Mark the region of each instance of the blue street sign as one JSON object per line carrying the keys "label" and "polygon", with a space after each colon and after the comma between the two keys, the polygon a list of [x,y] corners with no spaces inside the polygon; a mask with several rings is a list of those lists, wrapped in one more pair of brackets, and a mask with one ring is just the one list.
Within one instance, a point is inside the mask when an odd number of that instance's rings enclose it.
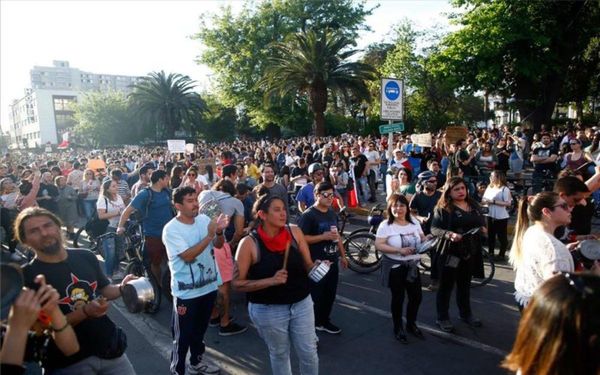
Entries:
{"label": "blue street sign", "polygon": [[385,86],[384,91],[385,95],[388,100],[393,101],[397,100],[400,95],[401,91],[399,86],[397,82],[393,81],[389,81]]}

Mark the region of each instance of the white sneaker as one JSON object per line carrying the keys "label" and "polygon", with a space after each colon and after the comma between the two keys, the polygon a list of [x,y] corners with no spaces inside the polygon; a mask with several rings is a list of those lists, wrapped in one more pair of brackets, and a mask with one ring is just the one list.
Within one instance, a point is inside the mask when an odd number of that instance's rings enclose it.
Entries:
{"label": "white sneaker", "polygon": [[193,375],[198,374],[219,374],[221,369],[204,358],[196,365],[188,364],[187,370],[189,374]]}

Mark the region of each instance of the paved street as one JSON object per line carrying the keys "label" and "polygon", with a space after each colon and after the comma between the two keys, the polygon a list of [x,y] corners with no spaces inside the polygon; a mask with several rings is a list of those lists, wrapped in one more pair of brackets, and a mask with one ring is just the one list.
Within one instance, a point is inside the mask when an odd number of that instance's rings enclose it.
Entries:
{"label": "paved street", "polygon": [[[453,298],[451,306],[451,316],[456,328],[456,334],[445,334],[435,327],[435,293],[424,289],[418,321],[426,336],[424,341],[409,336],[409,345],[404,345],[394,340],[389,309],[390,293],[380,285],[378,271],[364,276],[347,269],[341,272],[338,295],[333,314],[333,321],[344,330],[338,337],[319,332],[319,350],[321,374],[391,374],[400,372],[406,374],[438,374],[445,373],[468,374],[497,374],[506,373],[498,367],[503,357],[510,349],[515,335],[519,314],[513,302],[512,291],[513,272],[507,264],[499,264],[494,280],[486,286],[472,289],[472,301],[474,312],[483,320],[484,326],[478,329],[471,328],[457,319],[457,311]],[[129,336],[129,348],[127,352],[139,374],[167,374],[171,346],[170,329],[171,308],[164,299],[162,309],[155,315],[129,314],[119,300],[110,315],[125,328]],[[224,374],[270,374],[267,349],[251,325],[246,333],[231,337],[219,337],[216,328],[210,328],[206,337],[206,342],[209,356],[221,366]],[[233,315],[239,323],[249,323],[243,295],[237,293],[234,297]],[[428,275],[423,276],[423,284],[428,285]],[[299,372],[294,358],[294,369]]]}

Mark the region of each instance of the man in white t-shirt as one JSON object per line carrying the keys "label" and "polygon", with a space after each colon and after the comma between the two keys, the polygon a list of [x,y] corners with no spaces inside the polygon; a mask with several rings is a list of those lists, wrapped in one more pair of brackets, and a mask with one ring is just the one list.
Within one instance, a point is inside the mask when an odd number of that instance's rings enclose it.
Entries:
{"label": "man in white t-shirt", "polygon": [[171,273],[171,289],[174,301],[173,320],[173,346],[170,373],[184,375],[186,371],[185,363],[188,350],[190,351],[190,363],[187,368],[188,374],[216,374],[220,371],[218,367],[203,358],[205,347],[203,339],[217,294],[217,289],[221,279],[213,254],[213,247],[221,247],[224,243],[224,231],[228,223],[228,218],[225,214],[211,220],[206,215],[198,215],[199,206],[195,189],[191,187],[183,187],[176,190],[173,195],[173,201],[178,215],[167,223],[163,229],[162,240],[167,250],[169,268]]}

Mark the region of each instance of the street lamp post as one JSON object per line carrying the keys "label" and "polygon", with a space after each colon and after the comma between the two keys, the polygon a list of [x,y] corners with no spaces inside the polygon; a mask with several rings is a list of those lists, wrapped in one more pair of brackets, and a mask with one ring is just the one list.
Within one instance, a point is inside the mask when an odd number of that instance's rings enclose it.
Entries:
{"label": "street lamp post", "polygon": [[367,104],[363,102],[360,107],[362,114],[363,128],[363,132],[366,132],[366,127],[367,119],[366,112],[368,108],[368,106]]}

